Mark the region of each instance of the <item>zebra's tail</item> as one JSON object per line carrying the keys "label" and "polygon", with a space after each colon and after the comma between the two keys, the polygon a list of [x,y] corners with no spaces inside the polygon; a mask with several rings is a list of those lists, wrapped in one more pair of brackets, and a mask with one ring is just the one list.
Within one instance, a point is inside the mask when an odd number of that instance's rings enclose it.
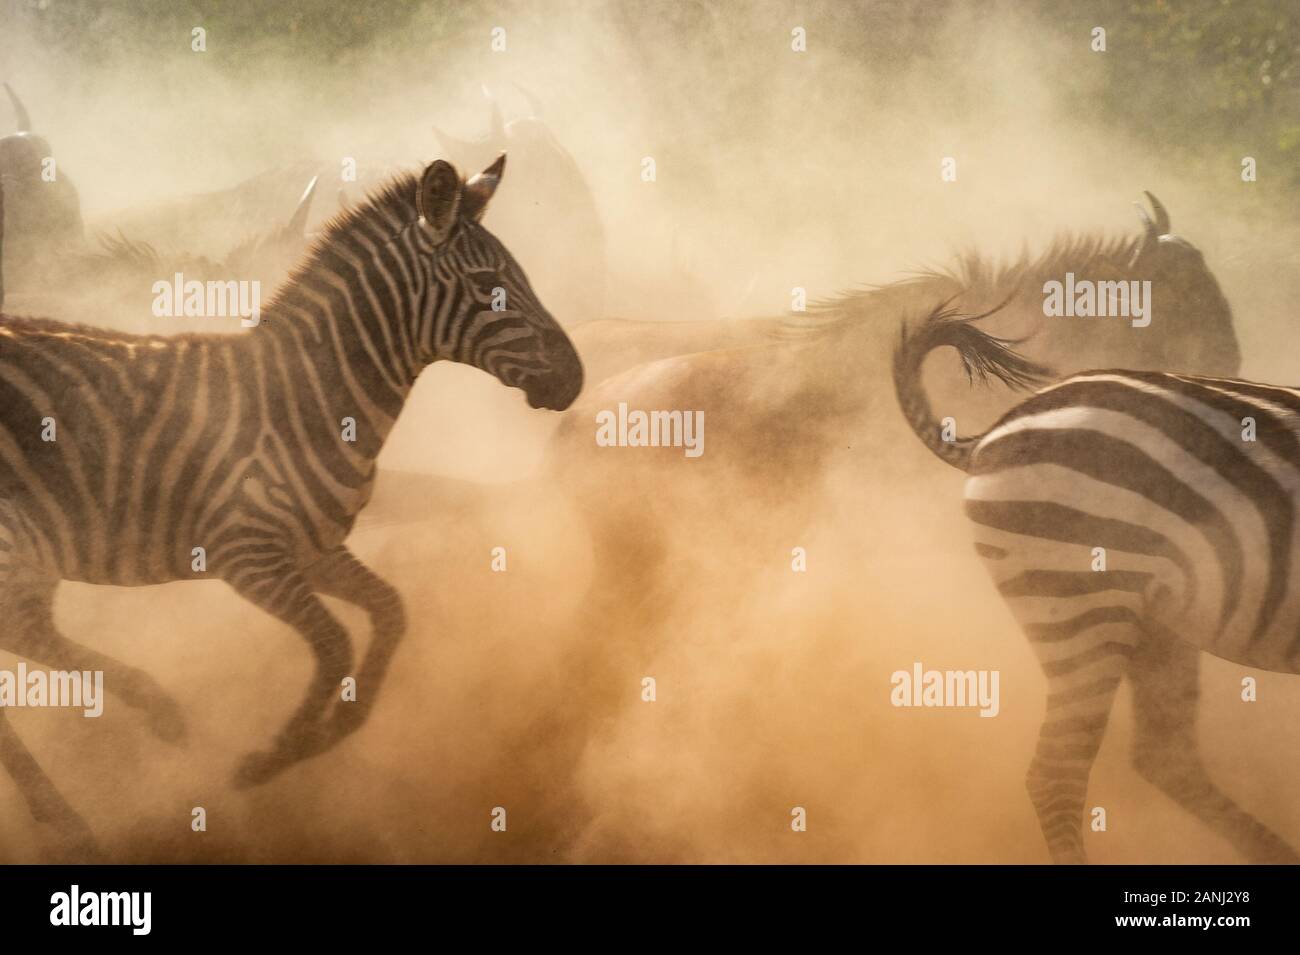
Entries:
{"label": "zebra's tail", "polygon": [[968,470],[971,453],[983,435],[943,439],[939,422],[935,420],[920,376],[926,355],[936,348],[950,346],[957,350],[971,384],[978,378],[985,385],[991,376],[1013,388],[1028,388],[1052,379],[1051,371],[1012,350],[1018,342],[994,337],[976,328],[973,323],[996,312],[1001,306],[978,316],[962,316],[943,303],[914,332],[904,323],[893,363],[893,375],[898,401],[905,417],[920,440],[940,459],[963,471]]}

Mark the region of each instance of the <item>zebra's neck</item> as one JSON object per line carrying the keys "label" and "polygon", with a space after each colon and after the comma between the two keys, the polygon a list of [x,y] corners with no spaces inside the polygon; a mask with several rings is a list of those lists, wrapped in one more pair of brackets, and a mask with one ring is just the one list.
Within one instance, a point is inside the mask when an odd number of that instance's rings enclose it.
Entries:
{"label": "zebra's neck", "polygon": [[270,428],[289,427],[328,429],[334,438],[347,431],[349,451],[371,462],[377,456],[428,357],[429,343],[418,342],[419,317],[437,313],[439,295],[421,264],[433,251],[422,231],[415,227],[414,197],[418,184],[415,177],[404,173],[359,206],[332,221],[309,254],[265,307],[261,324],[250,337],[265,368],[259,378],[268,384],[264,402],[270,415],[282,414],[284,421],[269,421]]}
{"label": "zebra's neck", "polygon": [[[412,340],[410,315],[386,315],[382,308],[394,308],[394,298],[404,311],[414,312],[417,295],[401,288],[387,289],[372,276],[360,271],[345,281],[343,275],[331,272],[299,274],[278,294],[248,338],[253,342],[262,402],[271,428],[323,429],[348,445],[358,474],[365,474],[390,433],[422,367]],[[382,294],[369,293],[365,286],[385,288]]]}

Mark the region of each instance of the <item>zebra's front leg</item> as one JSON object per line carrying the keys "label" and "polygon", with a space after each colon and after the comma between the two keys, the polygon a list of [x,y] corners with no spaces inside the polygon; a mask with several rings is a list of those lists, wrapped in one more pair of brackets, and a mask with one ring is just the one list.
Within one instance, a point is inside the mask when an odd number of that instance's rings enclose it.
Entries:
{"label": "zebra's front leg", "polygon": [[1135,717],[1133,764],[1138,773],[1236,847],[1250,862],[1300,864],[1300,858],[1292,847],[1238,805],[1213,783],[1200,758],[1196,736],[1200,650],[1169,635],[1151,635],[1141,644],[1130,665]]}
{"label": "zebra's front leg", "polygon": [[362,608],[369,614],[372,630],[371,642],[356,678],[356,698],[352,701],[338,700],[328,728],[333,742],[357,730],[368,718],[377,699],[393,655],[406,630],[406,620],[400,593],[363,564],[345,547],[341,546],[307,569],[307,576],[317,593],[339,598]]}
{"label": "zebra's front leg", "polygon": [[[84,819],[65,799],[14,729],[4,708],[0,706],[0,764],[13,780],[35,820],[50,827],[56,840],[52,862],[99,862],[102,857],[94,836]],[[23,654],[51,610],[55,580],[15,561],[11,545],[12,533],[0,526],[0,595],[0,616],[3,622],[3,647]]]}
{"label": "zebra's front leg", "polygon": [[235,772],[233,783],[238,789],[266,782],[295,764],[328,749],[336,739],[327,728],[325,718],[340,691],[342,680],[352,671],[353,653],[347,632],[325,607],[302,572],[286,560],[281,565],[259,563],[254,572],[233,575],[228,581],[242,596],[296,629],[306,639],[315,656],[315,671],[302,701],[269,750],[251,753],[242,759]]}

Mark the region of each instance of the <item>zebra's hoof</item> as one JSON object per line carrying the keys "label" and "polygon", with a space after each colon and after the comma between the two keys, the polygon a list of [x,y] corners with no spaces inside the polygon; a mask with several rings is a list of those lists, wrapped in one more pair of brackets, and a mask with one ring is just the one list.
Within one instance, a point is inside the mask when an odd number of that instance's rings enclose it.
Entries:
{"label": "zebra's hoof", "polygon": [[1292,865],[1300,864],[1300,856],[1284,841],[1272,833],[1267,831],[1265,838],[1261,840],[1262,845],[1253,846],[1245,852],[1248,861],[1255,864]]}
{"label": "zebra's hoof", "polygon": [[236,768],[232,778],[232,786],[236,789],[247,789],[267,782],[285,768],[285,762],[273,752],[254,752],[243,757]]}
{"label": "zebra's hoof", "polygon": [[82,865],[102,865],[108,863],[108,857],[95,839],[91,838],[78,840],[61,847],[58,851],[62,856],[63,864]]}

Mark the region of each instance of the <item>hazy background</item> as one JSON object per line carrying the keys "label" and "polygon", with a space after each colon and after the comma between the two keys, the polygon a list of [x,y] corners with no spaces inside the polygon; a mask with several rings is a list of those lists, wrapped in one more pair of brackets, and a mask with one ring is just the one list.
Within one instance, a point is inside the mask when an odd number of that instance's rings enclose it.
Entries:
{"label": "hazy background", "polygon": [[[413,626],[370,724],[341,747],[248,794],[227,786],[235,758],[267,743],[305,687],[309,660],[301,639],[213,582],[122,591],[63,584],[56,613],[66,633],[151,671],[183,703],[192,733],[184,750],[161,745],[112,697],[101,721],[46,710],[9,717],[115,858],[133,861],[607,861],[1040,862],[1047,858],[1022,782],[1042,711],[1044,682],[1029,648],[973,556],[958,504],[961,482],[905,436],[894,460],[834,473],[818,512],[795,542],[810,551],[809,574],[790,574],[787,548],[755,577],[738,573],[753,554],[713,543],[737,528],[677,528],[713,558],[709,575],[675,577],[671,605],[611,622],[591,615],[592,546],[578,505],[538,469],[556,420],[472,369],[437,366],[423,378],[380,463],[407,473],[385,477],[353,547],[404,593]],[[148,204],[220,189],[303,160],[419,163],[440,155],[432,124],[469,139],[487,131],[486,84],[510,119],[528,113],[518,82],[544,102],[544,119],[587,176],[605,229],[607,315],[663,321],[782,314],[796,285],[815,298],[978,249],[996,257],[1040,249],[1059,231],[1136,233],[1132,201],[1149,188],[1169,207],[1174,229],[1201,248],[1234,308],[1249,378],[1300,381],[1293,324],[1300,278],[1295,190],[1300,181],[1300,20],[1292,3],[1021,3],[370,3],[0,3],[0,76],[14,85],[79,192],[91,232],[131,221],[140,238],[216,255],[232,241],[232,224],[214,219],[148,231]],[[1226,789],[1293,843],[1299,841],[1300,683],[1260,672],[1260,703],[1237,702],[1242,667],[1206,661],[1201,721],[1208,765]],[[1128,768],[1128,700],[1121,694],[1088,801],[1108,808],[1110,832],[1085,837],[1095,862],[1240,861]],[[928,667],[1000,669],[1002,715],[889,707],[889,674],[917,659]],[[557,238],[528,216],[530,183],[511,166],[490,212],[522,226],[499,234],[525,265]],[[0,859],[39,860],[41,835],[9,782],[0,780]],[[510,571],[489,573],[489,549],[508,547]],[[189,832],[189,809],[208,808],[209,832]],[[332,603],[360,642],[364,615]],[[291,209],[300,186],[258,224],[266,229]],[[324,183],[313,224],[332,212],[333,183]],[[659,702],[639,702],[640,678],[657,677]],[[790,807],[808,808],[809,832],[790,832]],[[508,808],[509,832],[489,833],[489,811]],[[1240,181],[1241,157],[1258,159],[1259,182]],[[189,52],[192,27],[207,29],[207,53]],[[531,273],[540,295],[569,276]],[[1106,27],[1108,52],[1089,50],[1092,27]],[[942,157],[957,158],[958,182],[940,181]],[[808,52],[789,50],[793,27],[807,28]],[[490,30],[507,29],[507,52],[492,53]],[[657,182],[640,181],[644,156],[657,160]]]}

